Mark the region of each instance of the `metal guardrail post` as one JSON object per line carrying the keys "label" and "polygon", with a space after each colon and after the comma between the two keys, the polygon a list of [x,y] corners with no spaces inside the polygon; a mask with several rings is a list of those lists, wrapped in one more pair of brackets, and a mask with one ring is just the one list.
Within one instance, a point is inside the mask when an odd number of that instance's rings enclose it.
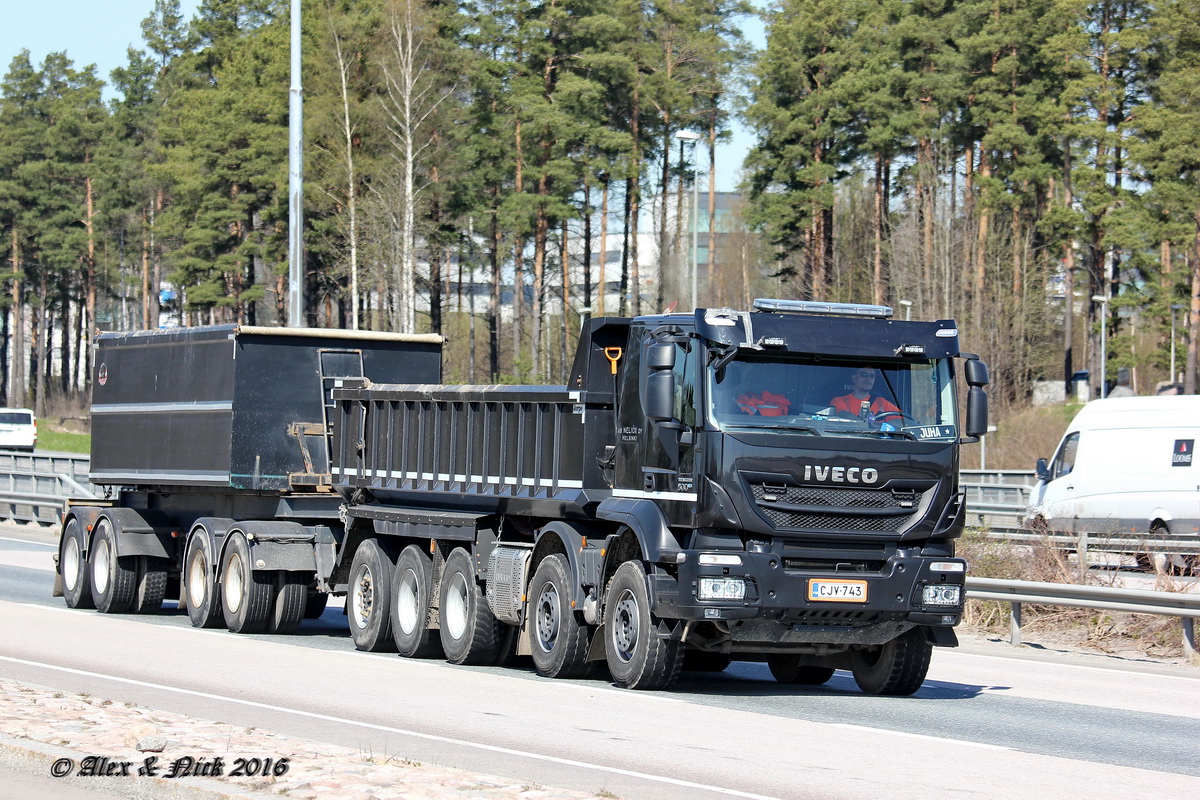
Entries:
{"label": "metal guardrail post", "polygon": [[1017,602],[1010,602],[1010,644],[1016,646],[1021,645],[1021,603]]}
{"label": "metal guardrail post", "polygon": [[1195,644],[1194,619],[1189,617],[1181,618],[1183,631],[1183,647],[1185,656],[1191,663],[1195,662],[1197,653]]}

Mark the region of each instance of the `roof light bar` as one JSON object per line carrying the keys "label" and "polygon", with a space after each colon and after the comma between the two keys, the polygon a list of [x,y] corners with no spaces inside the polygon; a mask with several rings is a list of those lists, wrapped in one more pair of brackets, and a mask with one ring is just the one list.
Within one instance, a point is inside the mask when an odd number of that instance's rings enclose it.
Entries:
{"label": "roof light bar", "polygon": [[798,313],[820,315],[853,316],[885,319],[892,316],[893,310],[890,306],[843,303],[831,303],[811,301],[759,298],[754,301],[754,308],[760,311]]}

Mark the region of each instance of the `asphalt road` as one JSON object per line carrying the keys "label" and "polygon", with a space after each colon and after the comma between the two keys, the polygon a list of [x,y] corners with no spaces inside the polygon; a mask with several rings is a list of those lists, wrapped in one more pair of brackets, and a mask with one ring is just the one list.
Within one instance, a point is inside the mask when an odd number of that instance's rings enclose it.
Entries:
{"label": "asphalt road", "polygon": [[60,598],[51,598],[50,530],[0,529],[0,676],[407,758],[506,776],[541,784],[639,798],[766,797],[793,798],[928,797],[947,794],[993,798],[1057,797],[1200,798],[1200,670],[1150,663],[1079,657],[983,644],[935,652],[928,682],[914,698],[866,698],[841,671],[824,687],[784,687],[774,682],[763,664],[737,664],[717,675],[689,674],[670,692],[629,692],[601,680],[551,681],[522,668],[477,669],[354,652],[338,607],[288,637],[250,636],[191,629],[185,614],[172,608],[154,617],[111,616],[66,609]]}

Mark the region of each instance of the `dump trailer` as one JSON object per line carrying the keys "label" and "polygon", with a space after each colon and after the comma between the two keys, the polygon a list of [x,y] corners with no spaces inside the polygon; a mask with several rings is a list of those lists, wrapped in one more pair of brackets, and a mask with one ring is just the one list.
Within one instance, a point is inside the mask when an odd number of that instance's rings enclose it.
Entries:
{"label": "dump trailer", "polygon": [[287,632],[325,607],[328,588],[315,577],[327,573],[343,530],[340,497],[332,488],[328,446],[333,387],[344,378],[440,380],[441,337],[223,325],[158,331],[98,334],[94,342],[90,481],[104,491],[102,499],[71,501],[64,515],[57,558],[56,594],[62,593],[68,606],[112,613],[158,613],[165,597],[178,597],[197,627],[225,626],[237,632]]}
{"label": "dump trailer", "polygon": [[[586,676],[604,665],[616,684],[635,689],[665,689],[685,669],[720,670],[735,660],[765,662],[780,683],[816,685],[847,668],[867,694],[911,695],[924,680],[933,646],[953,646],[964,603],[965,562],[953,554],[966,512],[958,480],[960,444],[977,441],[987,428],[987,369],[976,355],[960,352],[956,323],[894,321],[888,307],[759,299],[751,310],[698,309],[693,313],[586,321],[566,386],[444,386],[406,370],[401,383],[368,371],[322,379],[323,425],[308,425],[310,454],[324,433],[329,475],[317,483],[316,498],[337,497],[336,511],[297,513],[300,494],[275,510],[258,501],[218,514],[177,499],[170,487],[123,489],[139,499],[114,505],[136,517],[152,539],[175,542],[166,575],[180,574],[180,592],[194,623],[283,632],[295,627],[300,604],[323,605],[326,593],[343,594],[351,635],[357,648],[481,665],[528,654],[537,672],[548,677]],[[62,562],[90,575],[97,607],[113,562],[103,560],[106,512],[73,505],[64,528]],[[252,470],[235,434],[229,457],[242,465],[232,495],[262,494],[267,469]],[[137,551],[124,606],[147,611],[141,591],[144,552]],[[189,525],[166,525],[152,514],[162,506],[188,506]]]}

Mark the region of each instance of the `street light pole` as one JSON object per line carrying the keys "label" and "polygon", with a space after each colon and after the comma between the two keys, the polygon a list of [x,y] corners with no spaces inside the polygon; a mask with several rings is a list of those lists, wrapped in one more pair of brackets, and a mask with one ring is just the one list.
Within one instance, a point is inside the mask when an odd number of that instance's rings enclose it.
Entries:
{"label": "street light pole", "polygon": [[908,321],[911,319],[911,309],[914,301],[904,299],[899,300],[899,304],[905,307],[905,320]]}
{"label": "street light pole", "polygon": [[[693,310],[698,306],[698,215],[699,211],[698,200],[698,170],[694,170],[693,175],[692,241],[691,278],[691,301]],[[692,146],[693,162],[695,162],[696,145],[703,135],[694,131],[680,130],[673,135],[682,142],[690,142]]]}
{"label": "street light pole", "polygon": [[1107,397],[1106,380],[1106,327],[1108,298],[1100,295],[1096,295],[1091,298],[1093,302],[1099,303],[1102,308],[1102,313],[1101,320],[1102,326],[1100,348],[1101,361],[1100,370],[1100,395],[1102,400]]}

